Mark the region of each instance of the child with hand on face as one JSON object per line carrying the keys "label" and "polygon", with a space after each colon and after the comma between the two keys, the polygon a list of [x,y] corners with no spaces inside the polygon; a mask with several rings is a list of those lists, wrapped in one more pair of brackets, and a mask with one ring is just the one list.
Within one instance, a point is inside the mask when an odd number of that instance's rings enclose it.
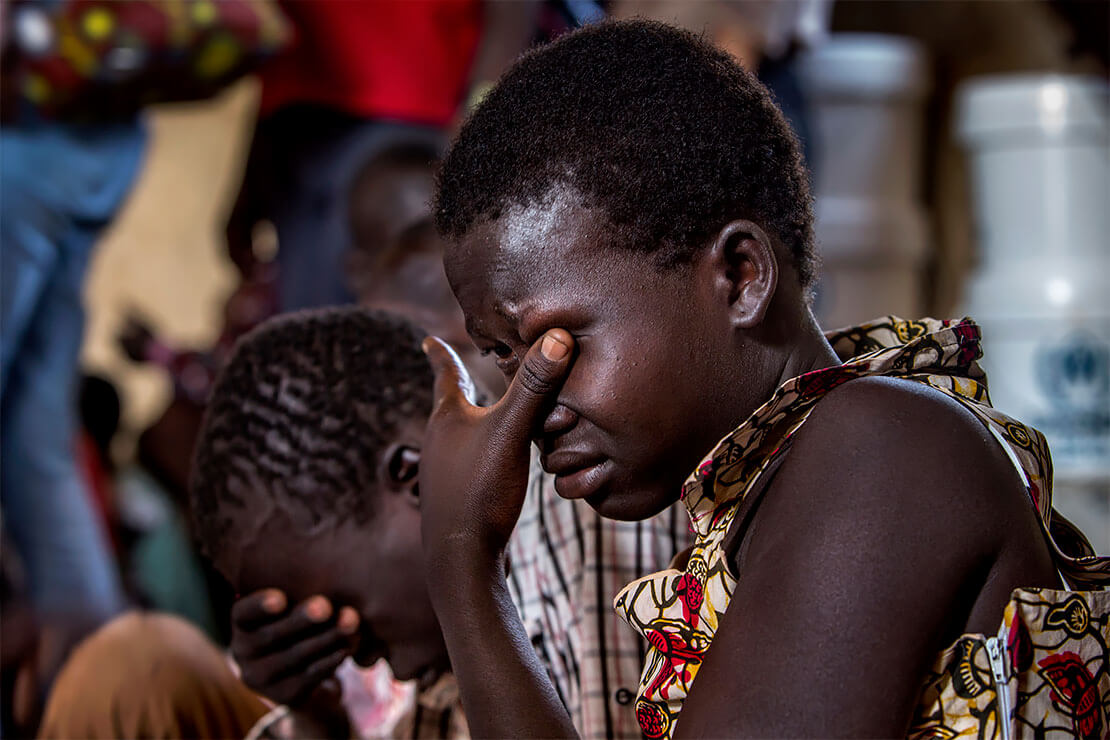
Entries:
{"label": "child with hand on face", "polygon": [[[401,318],[357,307],[294,314],[270,320],[242,339],[215,386],[198,444],[191,491],[193,521],[206,556],[242,596],[233,608],[231,653],[241,667],[244,683],[268,698],[291,708],[298,734],[344,736],[350,731],[334,675],[348,657],[367,667],[384,657],[398,680],[418,679],[421,692],[439,684],[419,706],[439,737],[466,734],[461,712],[452,712],[448,657],[423,580],[417,474],[424,425],[431,410],[432,371],[420,347],[421,333]],[[381,731],[416,736],[410,716]]]}
{"label": "child with hand on face", "polygon": [[[513,540],[511,580],[515,605],[529,627],[529,640],[558,686],[560,699],[584,736],[638,739],[641,730],[625,709],[639,673],[640,639],[610,614],[609,603],[621,585],[666,565],[677,550],[689,543],[687,531],[675,509],[643,522],[619,522],[602,519],[583,502],[563,500],[552,491],[552,479],[535,466],[527,509]],[[423,330],[445,338],[473,375],[478,398],[490,403],[504,392],[505,380],[492,353],[484,358],[467,336],[463,315],[452,293],[443,268],[444,242],[430,221],[433,150],[402,146],[371,159],[357,178],[351,194],[352,230],[357,244],[349,258],[353,289],[362,305],[404,316]],[[331,679],[321,681],[292,639],[287,650],[273,650],[273,633],[293,634],[315,614],[323,626],[302,631],[305,641],[343,642],[323,635],[325,628],[341,633],[348,628],[349,610],[340,608],[325,590],[275,593],[236,583],[243,596],[235,608],[236,623],[266,625],[284,614],[291,624],[250,630],[237,628],[233,651],[243,665],[248,683],[268,697],[305,709],[314,708],[341,717]],[[381,667],[359,672],[347,664],[337,673],[344,686],[343,703],[357,729],[378,734],[381,727],[406,726],[391,719],[412,702],[411,687],[397,685]],[[454,735],[466,729],[460,712],[453,711],[453,682],[447,677],[420,695],[413,719],[432,736]],[[363,440],[350,443],[365,461],[375,457]],[[421,584],[419,561],[414,560],[406,575]],[[225,424],[229,434],[252,436],[252,430]],[[379,345],[382,338],[371,332],[357,341]],[[391,654],[389,660],[399,678],[408,677]],[[272,363],[277,367],[290,350],[282,347]],[[317,395],[341,392],[345,385],[338,383]],[[334,504],[327,499],[316,502],[321,513]],[[324,660],[321,673],[331,675],[332,660]],[[250,520],[244,517],[229,524],[237,530]],[[305,647],[317,660],[328,656]],[[572,620],[579,613],[592,614],[592,618]],[[302,453],[310,457],[320,453],[307,449]],[[228,394],[220,390],[213,402]],[[408,394],[393,396],[402,403]]]}

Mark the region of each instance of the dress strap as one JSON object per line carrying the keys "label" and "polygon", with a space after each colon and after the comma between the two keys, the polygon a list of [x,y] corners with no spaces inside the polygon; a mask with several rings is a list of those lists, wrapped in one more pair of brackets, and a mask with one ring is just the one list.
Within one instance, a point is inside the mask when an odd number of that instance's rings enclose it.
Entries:
{"label": "dress strap", "polygon": [[733,566],[748,529],[765,492],[769,488],[786,457],[786,452],[791,448],[791,440],[788,438],[777,451],[739,504],[733,516],[733,521],[721,544],[725,567],[733,578],[739,578]]}

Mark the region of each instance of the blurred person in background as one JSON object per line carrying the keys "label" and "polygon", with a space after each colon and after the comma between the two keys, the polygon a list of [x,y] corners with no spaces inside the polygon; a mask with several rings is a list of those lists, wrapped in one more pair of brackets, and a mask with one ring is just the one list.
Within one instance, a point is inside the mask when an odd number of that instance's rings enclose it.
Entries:
{"label": "blurred person in background", "polygon": [[352,241],[346,255],[348,289],[359,303],[372,282],[378,282],[375,273],[376,264],[384,253],[395,248],[401,235],[414,225],[431,217],[430,205],[434,187],[434,168],[440,152],[433,144],[411,142],[387,147],[366,159],[361,165],[352,181],[347,204]]}
{"label": "blurred person in background", "polygon": [[443,245],[432,225],[430,204],[434,186],[434,166],[439,153],[434,147],[416,144],[404,144],[388,148],[368,160],[357,173],[350,191],[349,206],[353,242],[346,257],[349,286],[359,304],[400,314],[415,322],[425,331],[448,339],[478,380],[483,396],[497,398],[504,389],[504,380],[490,361],[481,357],[465,331],[462,314],[446,280],[442,265]]}
{"label": "blurred person in background", "polygon": [[111,621],[76,647],[61,671],[48,701],[38,738],[105,740],[120,738],[245,738],[269,707],[234,676],[225,655],[194,626],[178,617],[155,613],[129,612]]}
{"label": "blurred person in background", "polygon": [[91,123],[34,120],[13,97],[12,57],[51,41],[51,28],[38,11],[44,3],[4,4],[0,9],[5,16],[5,119],[0,127],[0,319],[0,418],[4,431],[0,445],[0,497],[9,531],[26,565],[31,600],[42,613],[83,613],[95,622],[109,617],[124,606],[115,566],[75,462],[77,361],[85,327],[81,295],[89,258],[95,242],[123,202],[139,169],[147,136],[136,109]]}
{"label": "blurred person in background", "polygon": [[353,274],[353,278],[360,275],[358,296],[359,304],[402,315],[418,324],[425,331],[448,341],[470,371],[477,385],[480,399],[495,400],[505,391],[505,380],[489,356],[483,356],[466,333],[464,316],[451,290],[443,268],[444,242],[436,232],[431,217],[428,213],[425,218],[411,225],[376,255],[376,259],[364,270]]}
{"label": "blurred person in background", "polygon": [[814,159],[811,117],[804,94],[799,84],[796,62],[800,51],[819,42],[827,35],[834,0],[705,0],[697,3],[684,0],[614,0],[611,10],[614,18],[644,17],[684,27],[695,33],[704,33],[710,41],[730,54],[746,68],[754,72],[771,91],[778,105],[802,145],[804,159],[812,172]]}
{"label": "blurred person in background", "polygon": [[354,0],[350,2],[283,2],[297,36],[291,48],[263,69],[260,114],[238,199],[227,224],[227,237],[232,256],[252,249],[252,231],[262,220],[272,222],[277,234],[278,300],[281,311],[352,301],[344,273],[344,258],[350,243],[346,197],[356,168],[376,151],[402,140],[441,147],[446,129],[455,124],[468,101],[479,98],[497,76],[532,41],[540,14],[540,1],[485,2],[481,0],[375,1]]}
{"label": "blurred person in background", "polygon": [[0,499],[7,528],[26,566],[29,598],[42,621],[67,626],[71,640],[122,609],[124,602],[116,567],[77,465],[77,362],[84,330],[82,290],[93,245],[121,207],[139,171],[147,139],[141,112],[149,102],[203,98],[213,94],[284,42],[284,24],[271,3],[230,0],[217,4],[194,1],[177,6],[158,2],[103,3],[90,0],[26,0],[0,4],[3,64],[0,139],[0,413]]}

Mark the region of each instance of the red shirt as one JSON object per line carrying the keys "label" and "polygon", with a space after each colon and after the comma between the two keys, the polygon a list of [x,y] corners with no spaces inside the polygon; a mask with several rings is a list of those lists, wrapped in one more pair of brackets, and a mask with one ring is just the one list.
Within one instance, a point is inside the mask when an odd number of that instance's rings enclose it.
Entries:
{"label": "red shirt", "polygon": [[288,104],[310,102],[326,105],[356,115],[442,125],[451,122],[465,95],[469,73],[480,34],[482,15],[480,0],[286,0],[281,5],[295,29],[295,37],[289,49],[263,67],[262,116]]}

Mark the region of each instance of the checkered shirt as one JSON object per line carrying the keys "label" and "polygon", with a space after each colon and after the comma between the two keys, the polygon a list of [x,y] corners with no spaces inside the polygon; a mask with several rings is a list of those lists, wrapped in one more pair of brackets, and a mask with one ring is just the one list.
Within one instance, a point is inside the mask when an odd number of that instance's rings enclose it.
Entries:
{"label": "checkered shirt", "polygon": [[545,665],[579,732],[585,738],[642,738],[633,707],[645,651],[642,639],[618,618],[612,607],[613,598],[628,582],[666,568],[676,553],[692,544],[688,518],[678,503],[651,519],[639,522],[620,522],[602,518],[582,500],[565,500],[555,493],[552,477],[543,473],[534,453],[529,487],[520,519],[509,545],[510,568],[509,587],[532,643]]}

